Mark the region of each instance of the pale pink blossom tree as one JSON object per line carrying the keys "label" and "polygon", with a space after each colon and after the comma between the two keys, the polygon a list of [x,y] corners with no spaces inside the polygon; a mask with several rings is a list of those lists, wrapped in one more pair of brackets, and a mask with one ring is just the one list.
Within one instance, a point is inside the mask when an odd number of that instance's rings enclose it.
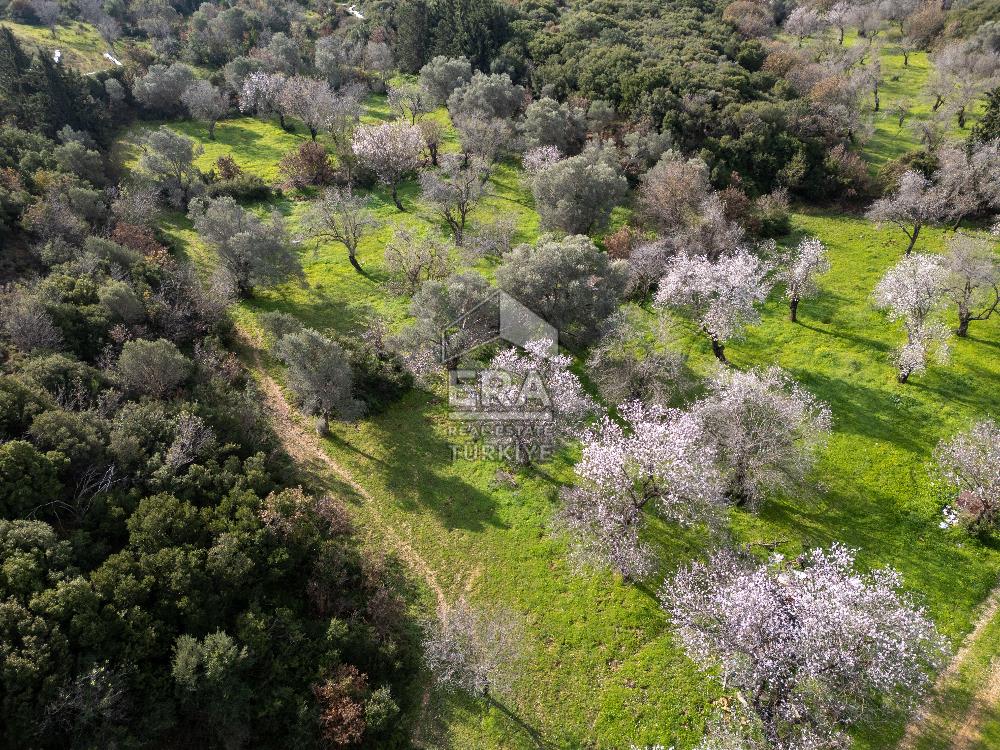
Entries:
{"label": "pale pink blossom tree", "polygon": [[681,255],[670,262],[660,282],[655,302],[658,306],[681,309],[696,320],[701,330],[709,337],[713,352],[720,362],[728,363],[725,354],[725,344],[728,340],[740,337],[746,326],[760,321],[758,306],[766,300],[772,285],[769,264],[745,248],[739,248],[713,262],[702,256]]}
{"label": "pale pink blossom tree", "polygon": [[876,287],[874,294],[876,307],[886,310],[890,319],[902,321],[908,340],[895,354],[899,383],[905,383],[912,374],[924,372],[928,359],[934,357],[940,362],[948,361],[950,332],[944,324],[934,318],[934,314],[942,308],[946,300],[945,291],[949,273],[939,257],[919,253],[908,256],[888,271]]}
{"label": "pale pink blossom tree", "polygon": [[889,196],[876,200],[866,213],[866,217],[880,226],[893,223],[905,233],[909,241],[905,254],[910,255],[924,226],[942,221],[946,218],[949,207],[931,181],[919,173],[911,170],[903,173],[899,179],[897,190]]}
{"label": "pale pink blossom tree", "polygon": [[526,343],[524,353],[514,348],[505,349],[493,358],[483,376],[488,384],[488,401],[483,407],[496,413],[505,413],[510,416],[510,429],[499,431],[491,437],[493,444],[500,448],[503,456],[520,463],[528,463],[542,459],[565,442],[579,437],[589,419],[599,413],[600,407],[586,392],[579,379],[571,370],[572,358],[552,351],[554,342],[543,339]]}
{"label": "pale pink blossom tree", "polygon": [[581,459],[576,466],[578,485],[562,492],[563,507],[559,514],[560,525],[570,533],[573,555],[580,563],[609,565],[627,579],[641,578],[656,570],[652,552],[639,538],[649,510],[668,520],[684,525],[704,523],[714,526],[720,523],[725,506],[719,475],[713,463],[714,451],[706,446],[701,422],[691,414],[633,401],[619,407],[623,423],[606,417],[584,435]]}
{"label": "pale pink blossom tree", "polygon": [[352,141],[352,149],[361,164],[373,171],[381,182],[390,188],[393,201],[399,210],[404,210],[398,194],[398,185],[404,176],[418,167],[425,144],[421,130],[417,127],[400,123],[383,123],[383,124],[359,127],[355,130]]}
{"label": "pale pink blossom tree", "polygon": [[1000,423],[993,419],[985,419],[973,425],[969,430],[940,443],[934,453],[937,477],[954,496],[954,504],[973,526],[995,526],[1000,515]]}
{"label": "pale pink blossom tree", "polygon": [[830,270],[830,264],[826,248],[821,241],[813,237],[807,237],[785,254],[778,277],[785,285],[785,295],[789,302],[789,317],[792,322],[796,322],[799,303],[802,299],[815,297],[819,291],[815,277]]}
{"label": "pale pink blossom tree", "polygon": [[718,676],[725,688],[738,693],[737,714],[727,716],[706,740],[704,748],[768,748],[772,750],[812,750],[850,747],[849,729],[885,706],[911,710],[930,686],[933,673],[943,665],[948,646],[928,616],[902,588],[901,576],[889,567],[863,574],[855,569],[855,551],[836,544],[828,550],[814,549],[793,564],[777,556],[763,564],[729,550],[681,570],[661,587],[660,599],[687,654],[700,666]]}
{"label": "pale pink blossom tree", "polygon": [[239,107],[242,112],[263,116],[277,115],[282,129],[287,129],[285,118],[286,112],[285,101],[281,94],[287,81],[285,74],[256,71],[245,78],[239,94]]}
{"label": "pale pink blossom tree", "polygon": [[706,443],[714,453],[716,465],[723,479],[725,493],[735,504],[755,507],[774,489],[790,489],[804,480],[831,429],[832,417],[829,407],[797,384],[778,367],[763,370],[738,371],[721,370],[708,383],[708,394],[692,406],[692,412],[701,424]]}

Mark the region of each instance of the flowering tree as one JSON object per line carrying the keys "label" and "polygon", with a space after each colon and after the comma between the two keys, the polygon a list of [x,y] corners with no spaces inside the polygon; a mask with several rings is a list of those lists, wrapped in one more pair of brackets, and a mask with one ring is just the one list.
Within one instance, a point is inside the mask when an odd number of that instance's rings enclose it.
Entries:
{"label": "flowering tree", "polygon": [[802,299],[816,296],[819,290],[815,280],[816,276],[830,270],[830,263],[827,256],[827,249],[820,240],[807,236],[794,248],[789,250],[785,256],[778,278],[785,283],[785,295],[789,302],[790,320],[796,323],[798,306]]}
{"label": "flowering tree", "polygon": [[950,332],[942,323],[933,319],[932,314],[941,308],[945,301],[945,290],[948,279],[948,271],[938,257],[925,254],[916,254],[907,257],[887,272],[876,288],[874,293],[876,306],[887,311],[890,319],[902,321],[907,335],[907,343],[896,352],[895,363],[898,369],[898,381],[904,384],[911,374],[924,372],[929,357],[933,355],[941,362],[947,361]]}
{"label": "flowering tree", "polygon": [[875,201],[866,213],[866,217],[880,226],[891,223],[899,227],[909,239],[905,254],[910,255],[922,229],[926,225],[941,221],[945,218],[948,206],[942,201],[942,197],[931,182],[920,173],[911,170],[905,172],[900,176],[897,189],[892,195]]}
{"label": "flowering tree", "polygon": [[554,342],[543,339],[527,343],[523,353],[513,348],[505,349],[491,360],[488,370],[483,373],[484,408],[499,416],[509,415],[509,429],[500,429],[490,436],[490,442],[498,448],[503,456],[520,463],[529,463],[544,457],[564,442],[579,436],[587,420],[599,411],[599,407],[587,394],[578,378],[570,369],[571,357],[552,352]]}
{"label": "flowering tree", "polygon": [[948,209],[948,217],[957,228],[964,217],[1000,208],[1000,140],[968,144],[950,144],[940,147],[936,154],[939,166],[934,175],[943,201]]}
{"label": "flowering tree", "polygon": [[704,256],[679,255],[669,264],[660,282],[655,302],[658,306],[682,309],[696,319],[701,329],[710,339],[713,352],[720,362],[727,363],[724,348],[727,340],[741,336],[745,326],[760,321],[757,306],[766,300],[772,285],[769,277],[770,265],[744,248],[740,248],[712,262]]}
{"label": "flowering tree", "polygon": [[959,324],[956,334],[963,337],[967,335],[970,322],[974,320],[988,320],[1000,305],[1000,260],[987,241],[959,234],[949,240],[944,259],[944,265],[948,273],[946,284],[946,295],[957,305]]}
{"label": "flowering tree", "polygon": [[375,220],[366,197],[354,194],[351,188],[335,188],[327,190],[319,201],[311,203],[302,221],[307,235],[313,238],[329,240],[342,243],[347,249],[351,265],[360,273],[364,272],[357,258],[357,248],[364,234],[377,224]]}
{"label": "flowering tree", "polygon": [[327,81],[303,76],[295,76],[286,80],[278,98],[284,111],[302,121],[310,132],[311,137],[314,142],[320,129],[326,127],[337,108],[336,97]]}
{"label": "flowering tree", "polygon": [[969,430],[940,443],[934,453],[938,477],[954,495],[956,505],[960,512],[968,518],[972,526],[994,526],[1000,518],[1000,423],[992,419],[986,419],[977,423]]}
{"label": "flowering tree", "polygon": [[535,175],[555,163],[566,157],[557,146],[551,145],[544,145],[529,149],[522,157],[522,164],[525,172],[530,175]]}
{"label": "flowering tree", "polygon": [[403,206],[398,196],[397,188],[404,175],[416,169],[425,144],[421,130],[417,127],[395,123],[384,123],[379,125],[361,126],[355,130],[352,142],[352,150],[362,164],[373,171],[381,182],[391,189],[392,198],[397,208],[402,211]]}
{"label": "flowering tree", "polygon": [[239,106],[241,111],[247,113],[253,113],[259,116],[277,115],[282,128],[287,130],[285,100],[281,95],[288,78],[280,73],[269,73],[261,71],[251,73],[245,78],[239,96]]}
{"label": "flowering tree", "polygon": [[700,422],[708,444],[713,448],[716,464],[722,476],[726,495],[738,504],[757,505],[769,491],[779,488],[787,489],[803,479],[813,464],[816,453],[830,431],[832,418],[829,407],[795,383],[778,367],[762,370],[742,372],[723,370],[708,382],[708,394],[693,405],[692,412]]}
{"label": "flowering tree", "polygon": [[793,10],[785,21],[784,28],[787,33],[796,37],[798,46],[802,46],[804,40],[814,35],[826,26],[826,19],[814,8],[807,5],[801,5]]}
{"label": "flowering tree", "polygon": [[476,609],[462,599],[440,613],[437,621],[430,626],[424,640],[424,658],[436,681],[446,687],[465,691],[476,697],[491,699],[493,693],[505,691],[509,686],[523,649],[523,630],[519,618],[509,610],[498,608],[489,611]]}
{"label": "flowering tree", "polygon": [[575,554],[581,562],[608,564],[627,578],[641,578],[655,569],[651,552],[638,538],[645,523],[647,506],[668,520],[687,525],[704,522],[716,523],[724,504],[719,476],[713,464],[714,452],[705,446],[702,423],[691,414],[632,401],[619,408],[625,425],[606,417],[584,436],[581,460],[577,463],[578,486],[564,491],[560,520],[573,538]]}
{"label": "flowering tree", "polygon": [[715,730],[720,736],[708,739],[703,747],[764,747],[785,750],[849,747],[848,729],[885,704],[910,709],[929,687],[932,674],[943,664],[947,645],[928,617],[901,588],[900,574],[886,567],[864,575],[855,570],[855,552],[836,544],[828,550],[816,549],[800,557],[801,565],[791,565],[779,556],[762,565],[728,550],[716,554],[706,563],[693,563],[664,584],[659,596],[688,655],[705,669],[718,669],[724,686],[738,692],[743,710]]}

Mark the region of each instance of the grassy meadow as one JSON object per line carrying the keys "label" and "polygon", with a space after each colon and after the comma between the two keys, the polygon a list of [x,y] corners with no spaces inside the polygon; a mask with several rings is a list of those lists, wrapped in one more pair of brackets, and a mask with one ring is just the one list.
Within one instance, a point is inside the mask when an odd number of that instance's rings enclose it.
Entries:
{"label": "grassy meadow", "polygon": [[80,21],[58,24],[56,28],[56,37],[52,36],[47,28],[41,26],[22,24],[4,20],[0,24],[11,29],[28,50],[40,50],[51,59],[55,49],[61,50],[61,63],[74,68],[80,72],[86,74],[114,67],[114,63],[102,56],[107,51],[113,51],[114,47],[106,43],[93,25]]}
{"label": "grassy meadow", "polygon": [[[674,643],[656,601],[656,583],[628,586],[611,573],[574,571],[567,563],[565,541],[553,536],[550,524],[558,487],[572,477],[573,448],[538,467],[517,472],[513,484],[503,480],[498,463],[451,458],[452,429],[444,392],[414,390],[384,413],[350,424],[334,424],[324,447],[376,500],[352,505],[360,528],[375,529],[374,515],[400,533],[430,566],[447,597],[503,603],[524,616],[529,638],[512,695],[493,705],[456,696],[434,696],[421,721],[421,733],[430,747],[446,734],[458,748],[628,748],[631,743],[691,749],[702,736],[706,720],[729,700],[709,676],[698,672]],[[833,269],[822,280],[820,298],[803,302],[798,325],[790,323],[780,293],[773,294],[760,324],[726,351],[739,368],[778,364],[833,408],[833,435],[807,485],[794,495],[767,502],[759,515],[732,511],[732,532],[737,541],[775,542],[785,554],[838,541],[859,548],[861,565],[895,565],[912,594],[926,605],[941,629],[956,642],[971,628],[977,609],[1000,575],[998,546],[938,526],[942,502],[928,482],[926,466],[933,445],[983,415],[1000,413],[1000,321],[974,322],[968,339],[956,341],[952,361],[899,386],[887,357],[903,333],[872,308],[871,293],[881,275],[903,255],[904,238],[897,230],[879,230],[861,218],[832,212],[801,210],[794,214],[792,243],[805,233],[817,236],[830,247]],[[408,301],[387,291],[381,254],[395,227],[406,225],[431,233],[445,227],[419,200],[418,186],[411,180],[400,192],[407,211],[398,213],[385,191],[372,191],[372,204],[383,226],[363,241],[358,256],[368,275],[356,274],[339,244],[301,244],[305,281],[264,291],[234,311],[242,326],[253,330],[255,315],[268,310],[288,311],[319,330],[351,331],[376,314],[398,327],[406,320]],[[221,122],[214,142],[197,123],[169,124],[206,146],[199,166],[207,170],[218,156],[230,154],[244,170],[277,182],[277,161],[307,136],[283,132],[275,123],[241,118]],[[471,215],[472,228],[498,214],[517,215],[520,241],[536,240],[540,227],[525,180],[513,163],[504,163],[493,174],[490,196]],[[915,91],[929,71],[926,56],[914,55],[905,71],[888,45],[882,62],[888,78],[882,104],[887,111],[899,95],[924,102]],[[657,522],[650,531],[667,571],[702,554],[707,541],[700,534]],[[868,155],[874,167],[915,145],[908,131],[879,117]],[[207,274],[213,261],[182,215],[170,214],[162,226],[178,252],[192,258]],[[709,346],[678,320],[669,326],[698,373],[708,374],[714,366]],[[903,716],[859,731],[859,748],[889,748],[902,733]],[[279,209],[293,231],[311,195],[292,192],[260,210]],[[949,232],[931,229],[922,234],[917,251],[939,252]],[[384,98],[371,98],[368,118],[386,118]],[[133,130],[124,136],[125,159],[138,132]],[[433,598],[427,590],[423,612],[433,612]],[[985,729],[1000,736],[1000,716]],[[481,260],[476,267],[490,275],[492,265]]]}

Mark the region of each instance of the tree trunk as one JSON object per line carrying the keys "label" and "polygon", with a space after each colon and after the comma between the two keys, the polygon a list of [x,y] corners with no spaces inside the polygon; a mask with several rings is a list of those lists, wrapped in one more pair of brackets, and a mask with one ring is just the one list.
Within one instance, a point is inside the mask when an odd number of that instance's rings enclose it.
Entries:
{"label": "tree trunk", "polygon": [[921,228],[920,226],[915,226],[912,234],[907,248],[905,252],[905,256],[910,256],[913,249],[918,238]]}
{"label": "tree trunk", "polygon": [[879,89],[876,87],[874,90],[874,110],[876,113],[880,111],[880,98]]}
{"label": "tree trunk", "polygon": [[278,112],[280,126],[283,130],[288,131],[289,129],[286,123],[285,118],[283,112]]}
{"label": "tree trunk", "polygon": [[351,264],[359,274],[364,272],[354,252],[350,250],[349,255],[349,260]]}
{"label": "tree trunk", "polygon": [[897,379],[900,384],[905,384],[907,381],[911,371],[901,371],[899,374]]}
{"label": "tree trunk", "polygon": [[960,337],[966,337],[968,334],[968,330],[971,318],[970,313],[960,313],[959,318],[959,326],[955,334]]}
{"label": "tree trunk", "polygon": [[908,67],[909,63],[909,54],[911,54],[907,51],[903,51],[904,63],[904,67]]}
{"label": "tree trunk", "polygon": [[311,135],[311,140],[316,141],[317,133],[317,129],[312,126],[309,126],[310,135]]}
{"label": "tree trunk", "polygon": [[941,107],[944,102],[943,96],[936,95],[936,100],[932,108],[932,111],[935,112]]}
{"label": "tree trunk", "polygon": [[845,31],[844,27],[840,27],[839,30],[839,45],[844,45]]}
{"label": "tree trunk", "polygon": [[428,146],[430,153],[432,166],[438,166],[438,148],[435,144],[435,146]]}
{"label": "tree trunk", "polygon": [[797,322],[797,310],[799,303],[799,298],[791,298],[789,305],[790,311],[789,318],[791,322]]}
{"label": "tree trunk", "polygon": [[960,107],[957,113],[958,124],[961,129],[965,129],[966,125],[966,111],[964,106]]}
{"label": "tree trunk", "polygon": [[725,345],[713,337],[711,340],[712,350],[718,361],[726,365],[730,364],[725,355]]}
{"label": "tree trunk", "polygon": [[215,140],[216,121],[211,121],[209,124],[209,136],[210,140]]}
{"label": "tree trunk", "polygon": [[392,198],[398,210],[403,211],[404,209],[397,192],[397,186],[394,182],[391,187],[391,192]]}

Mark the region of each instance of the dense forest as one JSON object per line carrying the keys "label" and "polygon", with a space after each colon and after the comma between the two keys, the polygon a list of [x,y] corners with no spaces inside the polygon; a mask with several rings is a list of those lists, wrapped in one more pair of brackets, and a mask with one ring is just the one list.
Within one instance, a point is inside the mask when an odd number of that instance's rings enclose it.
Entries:
{"label": "dense forest", "polygon": [[[1000,295],[1000,2],[917,0],[370,0],[350,6],[325,0],[0,0],[0,747],[20,748],[623,747],[782,750],[892,747],[995,582],[1000,450],[994,358]],[[447,447],[435,432],[458,370],[471,367],[539,380],[550,410],[543,434],[503,434],[480,464],[451,444],[452,469],[420,450]],[[644,664],[684,687],[650,688],[652,712],[586,704],[586,696],[650,643]],[[889,478],[908,500],[869,498],[838,482],[868,472],[840,434],[885,440],[904,453]],[[560,339],[503,350],[492,327],[498,289],[558,329]],[[835,325],[850,306],[856,328],[803,354],[765,324]],[[856,502],[847,517],[791,524],[796,497]],[[952,534],[919,560],[882,557],[938,532]],[[954,609],[934,565],[962,571],[970,582]],[[626,614],[584,638],[574,628],[617,606]],[[466,539],[488,527],[525,533],[481,548]],[[905,427],[869,426],[870,411],[896,409]],[[932,381],[956,349],[955,380]],[[801,358],[779,369],[776,340]],[[549,621],[560,600],[572,625]],[[830,274],[851,282],[828,292]],[[921,432],[942,413],[940,432]]]}

